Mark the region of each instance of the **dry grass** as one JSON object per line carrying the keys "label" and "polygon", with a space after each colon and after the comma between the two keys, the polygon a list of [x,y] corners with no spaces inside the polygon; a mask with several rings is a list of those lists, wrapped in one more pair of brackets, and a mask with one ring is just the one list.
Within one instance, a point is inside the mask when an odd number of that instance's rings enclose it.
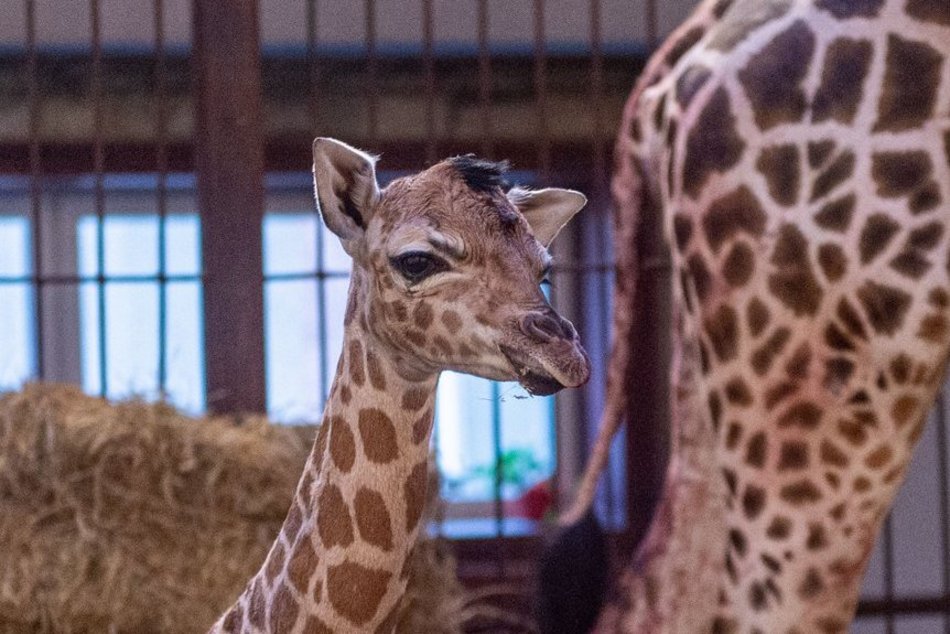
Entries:
{"label": "dry grass", "polygon": [[[0,397],[0,632],[203,633],[257,570],[281,524],[314,436],[314,428],[270,426],[264,419],[189,419],[168,406],[132,402],[113,405],[66,386],[37,385]],[[462,591],[455,576],[454,558],[440,545],[425,538],[416,549],[401,632],[460,632]]]}

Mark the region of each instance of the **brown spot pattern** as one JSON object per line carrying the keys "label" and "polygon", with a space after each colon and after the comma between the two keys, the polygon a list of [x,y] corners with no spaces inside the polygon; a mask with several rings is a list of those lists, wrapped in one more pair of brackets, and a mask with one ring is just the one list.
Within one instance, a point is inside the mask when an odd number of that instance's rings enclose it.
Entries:
{"label": "brown spot pattern", "polygon": [[828,158],[835,147],[835,142],[829,138],[825,140],[810,142],[807,145],[807,158],[809,165],[812,169],[816,169],[822,165]]}
{"label": "brown spot pattern", "polygon": [[831,282],[837,281],[846,274],[847,263],[847,259],[842,249],[837,244],[829,243],[821,244],[818,251],[818,262],[826,278]]}
{"label": "brown spot pattern", "polygon": [[433,321],[433,311],[430,305],[426,302],[420,301],[413,310],[413,319],[417,327],[423,331],[429,328]]}
{"label": "brown spot pattern", "polygon": [[[302,514],[300,508],[296,502],[293,502],[289,511],[283,527],[283,532],[288,542],[291,543],[295,540],[302,523]],[[308,484],[301,489],[302,500],[306,504],[311,503],[311,492]],[[308,476],[312,479],[312,471],[308,470],[303,478],[306,480]]]}
{"label": "brown spot pattern", "polygon": [[750,437],[748,442],[745,460],[748,465],[757,468],[762,468],[765,464],[767,456],[767,449],[768,445],[766,437],[763,432],[759,432]]}
{"label": "brown spot pattern", "polygon": [[801,86],[815,50],[815,36],[804,21],[798,19],[786,30],[775,36],[773,40],[752,57],[738,76],[752,107],[756,124],[765,131],[781,123],[801,121],[807,105],[805,94]]}
{"label": "brown spot pattern", "polygon": [[757,298],[753,298],[749,303],[747,307],[747,320],[750,332],[755,337],[759,336],[765,329],[769,322],[770,314],[768,308],[762,301]]}
{"label": "brown spot pattern", "polygon": [[385,375],[378,358],[373,352],[367,350],[366,357],[366,367],[370,382],[373,388],[378,391],[385,391],[386,387]]}
{"label": "brown spot pattern", "polygon": [[780,497],[793,506],[799,506],[810,503],[814,503],[821,499],[822,495],[818,488],[808,479],[803,479],[782,487],[780,491]]}
{"label": "brown spot pattern", "polygon": [[752,520],[759,516],[765,507],[766,495],[764,489],[751,484],[746,487],[742,500],[743,511],[747,519]]}
{"label": "brown spot pattern", "polygon": [[727,282],[736,287],[740,287],[746,284],[750,279],[754,273],[755,259],[751,248],[743,242],[738,242],[730,251],[723,265],[723,275]]}
{"label": "brown spot pattern", "polygon": [[355,339],[349,342],[349,371],[351,379],[356,386],[361,386],[365,383],[364,362],[363,349],[362,345],[359,341]]}
{"label": "brown spot pattern", "polygon": [[352,523],[349,510],[339,488],[332,484],[326,484],[322,491],[318,503],[319,511],[317,521],[319,535],[325,548],[331,548],[336,545],[347,546],[353,542],[353,534]]}
{"label": "brown spot pattern", "polygon": [[839,19],[843,19],[855,17],[876,17],[883,3],[883,0],[816,0],[817,7],[830,13],[835,17]]}
{"label": "brown spot pattern", "polygon": [[692,28],[679,39],[675,43],[666,54],[666,65],[672,66],[703,37],[705,30],[702,26],[697,26]]}
{"label": "brown spot pattern", "polygon": [[822,414],[821,409],[814,403],[810,401],[800,401],[789,407],[786,411],[780,418],[778,422],[779,427],[798,427],[806,430],[810,430],[816,428],[820,422]]}
{"label": "brown spot pattern", "polygon": [[404,485],[403,489],[406,505],[406,530],[412,532],[418,523],[421,516],[424,504],[427,486],[428,474],[428,467],[426,462],[421,462],[413,468]]}
{"label": "brown spot pattern", "polygon": [[872,46],[869,41],[840,38],[833,41],[827,48],[821,81],[813,102],[813,121],[819,122],[831,118],[843,123],[850,124],[855,116],[862,97],[864,81],[869,68],[872,55]]}
{"label": "brown spot pattern", "polygon": [[751,364],[754,370],[759,376],[763,376],[769,371],[777,355],[781,353],[791,336],[791,332],[789,328],[783,326],[776,329],[762,345],[754,351],[751,360]]}
{"label": "brown spot pattern", "polygon": [[344,419],[338,416],[332,416],[327,423],[330,427],[329,450],[334,463],[339,470],[344,473],[349,473],[353,466],[356,453],[355,440],[348,424]]}
{"label": "brown spot pattern", "polygon": [[707,319],[705,323],[705,329],[716,355],[720,361],[725,362],[732,360],[736,356],[738,349],[738,319],[734,309],[727,305],[722,305],[713,316]]}
{"label": "brown spot pattern", "polygon": [[247,616],[250,623],[258,627],[263,627],[265,622],[266,614],[266,606],[264,594],[262,590],[262,583],[260,577],[253,582],[247,612]]}
{"label": "brown spot pattern", "polygon": [[361,625],[371,620],[378,610],[380,603],[386,592],[392,575],[385,571],[368,568],[350,561],[345,561],[338,565],[330,566],[327,571],[327,591],[328,597],[335,610],[346,619],[357,625]]}
{"label": "brown spot pattern", "polygon": [[899,230],[901,226],[885,214],[878,213],[870,216],[862,230],[860,237],[859,248],[860,259],[862,264],[867,264],[884,250]]}
{"label": "brown spot pattern", "polygon": [[836,445],[827,440],[823,440],[819,449],[819,455],[822,462],[829,465],[841,468],[845,467],[849,464],[849,460],[846,454]]}
{"label": "brown spot pattern", "polygon": [[333,630],[320,619],[316,616],[310,615],[307,619],[302,634],[336,634]]}
{"label": "brown spot pattern", "polygon": [[401,404],[404,411],[414,412],[420,410],[429,401],[430,391],[422,388],[410,388],[402,395]]}
{"label": "brown spot pattern", "polygon": [[299,606],[296,600],[288,588],[282,583],[273,597],[270,609],[270,616],[269,623],[271,632],[290,632],[295,624],[299,613]]}
{"label": "brown spot pattern", "polygon": [[907,14],[918,20],[950,26],[950,11],[947,6],[945,0],[907,0],[905,7]]}
{"label": "brown spot pattern", "polygon": [[743,232],[755,237],[761,236],[766,226],[766,215],[758,200],[749,188],[744,185],[719,198],[712,202],[702,222],[709,244],[714,252],[718,253],[725,242]]}
{"label": "brown spot pattern", "polygon": [[757,159],[756,167],[765,179],[771,196],[777,203],[786,206],[794,204],[797,200],[800,183],[800,158],[797,146],[789,144],[764,148]]}
{"label": "brown spot pattern", "polygon": [[302,594],[307,594],[309,581],[319,563],[319,559],[316,553],[309,535],[305,535],[296,545],[288,562],[287,569],[288,581]]}
{"label": "brown spot pattern", "polygon": [[732,113],[728,94],[724,88],[720,87],[714,93],[704,108],[695,125],[691,128],[686,141],[686,148],[683,165],[683,190],[695,199],[711,173],[717,171],[721,173],[731,168],[738,162],[745,145],[735,129],[735,119]]}
{"label": "brown spot pattern", "polygon": [[390,418],[383,412],[374,408],[360,409],[358,420],[358,427],[363,446],[364,455],[372,462],[379,464],[385,464],[394,460],[398,455],[398,446],[395,428]]}
{"label": "brown spot pattern", "polygon": [[393,547],[391,520],[385,501],[380,493],[361,486],[354,498],[354,511],[358,530],[363,540],[385,551],[390,551]]}
{"label": "brown spot pattern", "polygon": [[813,202],[828,194],[835,188],[852,176],[855,165],[855,156],[853,152],[849,151],[844,151],[835,158],[818,176],[813,183],[811,195],[809,201]]}
{"label": "brown spot pattern", "polygon": [[278,539],[275,543],[269,555],[265,569],[265,576],[269,583],[273,583],[273,581],[283,568],[284,562],[284,547]]}
{"label": "brown spot pattern", "polygon": [[936,101],[940,78],[942,56],[930,46],[921,42],[906,40],[892,33],[888,37],[886,64],[882,90],[878,106],[878,118],[874,126],[874,131],[902,131],[919,127],[932,115]]}
{"label": "brown spot pattern", "polygon": [[932,164],[929,155],[923,151],[909,151],[905,152],[882,152],[872,155],[872,176],[877,185],[877,194],[884,197],[895,197],[906,196],[919,186],[923,185],[932,172]]}
{"label": "brown spot pattern", "polygon": [[457,334],[462,327],[463,323],[461,318],[458,313],[452,310],[445,310],[441,316],[441,321],[451,335]]}
{"label": "brown spot pattern", "polygon": [[802,232],[793,224],[784,224],[781,229],[771,259],[774,269],[773,273],[769,275],[768,283],[771,293],[797,316],[814,315],[818,309],[822,296],[822,290],[812,270],[808,255],[808,244]]}
{"label": "brown spot pattern", "polygon": [[911,296],[905,291],[869,280],[862,287],[857,290],[857,296],[863,307],[871,327],[880,334],[892,335],[903,325],[904,318],[911,305]]}
{"label": "brown spot pattern", "polygon": [[856,201],[856,196],[852,193],[850,193],[827,203],[822,206],[815,216],[815,221],[818,226],[829,230],[843,233],[849,228],[855,207]]}
{"label": "brown spot pattern", "polygon": [[673,229],[677,247],[681,252],[685,250],[688,245],[693,233],[693,227],[691,219],[686,214],[678,213],[673,216]]}
{"label": "brown spot pattern", "polygon": [[423,442],[427,438],[432,426],[433,418],[433,411],[430,409],[425,412],[413,423],[412,432],[412,442],[417,445]]}
{"label": "brown spot pattern", "polygon": [[805,469],[808,465],[808,445],[799,441],[787,441],[782,444],[777,468],[780,471]]}

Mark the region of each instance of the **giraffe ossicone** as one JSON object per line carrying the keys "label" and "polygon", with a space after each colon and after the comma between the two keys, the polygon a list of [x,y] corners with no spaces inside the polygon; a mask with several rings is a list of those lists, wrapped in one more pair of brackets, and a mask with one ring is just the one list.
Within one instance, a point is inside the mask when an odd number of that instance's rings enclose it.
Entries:
{"label": "giraffe ossicone", "polygon": [[572,325],[550,307],[539,285],[552,264],[546,248],[564,225],[587,203],[580,193],[562,189],[507,189],[503,180],[506,165],[463,156],[445,160],[420,173],[395,180],[382,190],[377,183],[374,157],[334,139],[318,138],[313,144],[315,192],[320,215],[354,261],[344,319],[344,345],[318,435],[281,531],[262,568],[211,631],[216,634],[392,632],[408,576],[407,558],[418,534],[426,491],[428,455],[437,380],[441,371],[452,370],[497,380],[517,380],[532,394],[549,394],[585,383],[590,364]]}

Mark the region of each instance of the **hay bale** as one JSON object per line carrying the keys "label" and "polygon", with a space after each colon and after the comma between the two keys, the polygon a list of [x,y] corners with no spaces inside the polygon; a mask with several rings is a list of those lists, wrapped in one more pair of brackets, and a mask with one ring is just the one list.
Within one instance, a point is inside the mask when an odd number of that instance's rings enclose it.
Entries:
{"label": "hay bale", "polygon": [[[67,386],[34,385],[0,398],[0,632],[118,632],[187,634],[204,632],[226,606],[230,604],[262,562],[281,525],[313,439],[315,428],[271,426],[262,418],[248,418],[237,424],[229,418],[192,419],[165,405],[130,402],[113,405]],[[418,579],[439,577],[442,588],[459,588],[450,559],[413,565]],[[411,630],[439,632],[461,631],[457,629]]]}

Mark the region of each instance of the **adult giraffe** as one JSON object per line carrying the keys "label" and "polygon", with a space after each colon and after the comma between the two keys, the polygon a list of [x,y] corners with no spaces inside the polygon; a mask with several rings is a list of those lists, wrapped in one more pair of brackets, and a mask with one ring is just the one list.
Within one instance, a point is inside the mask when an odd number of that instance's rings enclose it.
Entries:
{"label": "adult giraffe", "polygon": [[309,458],[284,525],[264,565],[235,603],[212,628],[213,634],[392,632],[407,579],[409,550],[415,542],[424,501],[435,390],[440,371],[450,369],[498,380],[517,380],[532,393],[547,394],[587,381],[589,364],[573,327],[550,307],[539,287],[551,262],[546,248],[562,227],[587,201],[579,192],[557,189],[503,191],[503,165],[461,156],[444,161],[416,175],[398,179],[380,192],[373,157],[330,138],[314,142],[314,175],[317,203],[324,221],[354,261],[345,317],[344,349],[327,402],[320,433]]}
{"label": "adult giraffe", "polygon": [[648,535],[598,623],[598,632],[845,632],[854,615],[861,579],[881,523],[889,508],[946,370],[950,339],[950,4],[941,0],[707,0],[655,54],[627,104],[616,150],[616,251],[620,256],[612,354],[604,425],[569,521],[586,510],[624,404],[624,384],[632,359],[621,344],[629,339],[637,271],[633,245],[641,208],[660,208],[674,263],[674,359],[672,375],[672,454],[663,496]]}

